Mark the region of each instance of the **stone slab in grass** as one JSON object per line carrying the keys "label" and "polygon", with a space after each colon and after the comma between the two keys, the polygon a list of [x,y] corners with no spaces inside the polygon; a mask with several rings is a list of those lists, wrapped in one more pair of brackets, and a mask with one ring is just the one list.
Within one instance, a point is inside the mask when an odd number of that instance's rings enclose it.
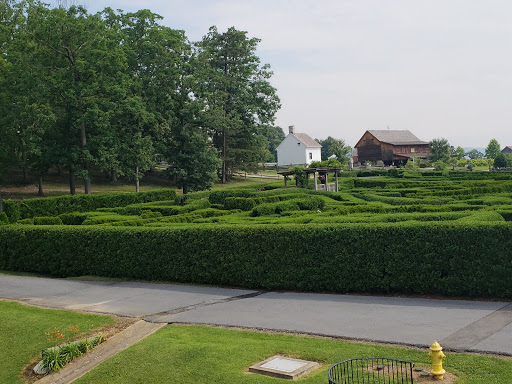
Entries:
{"label": "stone slab in grass", "polygon": [[294,380],[314,370],[320,366],[320,363],[297,359],[276,355],[249,367],[249,372],[260,374],[273,377]]}

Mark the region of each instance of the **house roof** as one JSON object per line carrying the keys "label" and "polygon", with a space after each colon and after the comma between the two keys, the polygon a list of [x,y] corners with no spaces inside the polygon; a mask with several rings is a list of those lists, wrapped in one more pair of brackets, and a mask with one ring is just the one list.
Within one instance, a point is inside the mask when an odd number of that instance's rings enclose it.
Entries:
{"label": "house roof", "polygon": [[313,139],[308,135],[304,133],[293,133],[292,135],[305,145],[307,146],[305,147],[317,147],[321,148],[322,147],[317,141]]}
{"label": "house roof", "polygon": [[389,144],[398,145],[409,145],[428,144],[427,142],[423,141],[418,138],[408,130],[368,130],[368,132],[374,136],[378,140]]}
{"label": "house roof", "polygon": [[512,146],[505,146],[507,147],[503,148],[502,152],[506,150],[506,149],[510,149],[508,150],[512,151]]}

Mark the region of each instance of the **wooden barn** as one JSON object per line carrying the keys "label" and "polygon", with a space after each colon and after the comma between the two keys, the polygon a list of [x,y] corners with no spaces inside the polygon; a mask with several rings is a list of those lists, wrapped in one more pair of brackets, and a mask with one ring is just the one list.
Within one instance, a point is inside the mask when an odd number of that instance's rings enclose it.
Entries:
{"label": "wooden barn", "polygon": [[367,130],[355,146],[358,154],[358,160],[361,164],[367,161],[376,162],[381,161],[386,165],[404,165],[409,159],[418,158],[426,158],[430,153],[430,149],[428,143],[419,139],[408,130]]}

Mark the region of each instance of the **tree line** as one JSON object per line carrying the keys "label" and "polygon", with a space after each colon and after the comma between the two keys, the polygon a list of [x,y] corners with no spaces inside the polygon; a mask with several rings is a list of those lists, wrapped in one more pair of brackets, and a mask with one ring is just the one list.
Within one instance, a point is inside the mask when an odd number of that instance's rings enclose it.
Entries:
{"label": "tree line", "polygon": [[55,7],[36,1],[0,0],[0,170],[13,167],[38,173],[41,195],[44,175],[51,169],[57,168],[68,173],[70,194],[75,194],[75,178],[83,179],[85,193],[91,193],[91,169],[98,169],[110,173],[112,181],[121,176],[134,181],[137,192],[139,181],[155,162],[155,154],[161,154],[169,164],[167,171],[184,193],[208,188],[219,178],[226,183],[234,169],[252,170],[258,162],[273,159],[270,153],[277,145],[275,141],[284,136],[281,129],[273,124],[280,102],[275,89],[270,83],[271,73],[269,65],[262,65],[256,51],[260,40],[232,27],[222,33],[212,26],[200,42],[190,42],[184,32],[160,25],[161,17],[148,10],[126,13],[108,8],[93,15],[81,6]]}
{"label": "tree line", "polygon": [[450,145],[447,139],[441,138],[430,140],[429,145],[431,152],[431,154],[428,159],[434,163],[439,163],[438,166],[442,168],[443,164],[455,167],[459,161],[467,157],[469,158],[468,166],[472,165],[471,160],[483,160],[489,167],[502,168],[510,167],[512,164],[512,158],[509,156],[502,153],[500,145],[496,139],[491,139],[486,148],[485,149],[485,154],[475,149],[466,152],[461,146],[455,147]]}

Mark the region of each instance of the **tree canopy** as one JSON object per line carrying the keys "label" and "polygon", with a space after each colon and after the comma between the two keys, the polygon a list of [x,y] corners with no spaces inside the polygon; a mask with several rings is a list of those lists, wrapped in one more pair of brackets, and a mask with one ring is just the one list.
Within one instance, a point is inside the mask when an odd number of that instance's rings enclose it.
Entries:
{"label": "tree canopy", "polygon": [[233,169],[249,170],[267,156],[268,145],[264,135],[266,126],[273,123],[275,115],[280,106],[276,91],[270,84],[268,80],[272,75],[268,65],[261,65],[258,57],[255,53],[259,39],[248,37],[248,33],[231,27],[224,33],[220,33],[216,27],[211,27],[207,35],[198,44],[198,75],[199,81],[198,98],[204,104],[205,116],[205,124],[213,134],[213,145],[220,151],[222,163],[221,177],[224,184]]}
{"label": "tree canopy", "polygon": [[482,159],[484,156],[484,154],[476,149],[473,149],[469,151],[465,154],[472,160],[477,159]]}
{"label": "tree canopy", "polygon": [[322,161],[328,160],[330,157],[335,156],[338,161],[343,164],[347,163],[350,158],[351,151],[351,147],[345,144],[345,141],[341,139],[335,139],[328,135],[327,139],[318,141],[321,146],[321,157]]}
{"label": "tree canopy", "polygon": [[119,175],[133,180],[138,191],[139,181],[154,164],[156,154],[164,155],[169,163],[169,174],[185,192],[209,188],[216,179],[218,170],[224,182],[233,169],[249,169],[259,162],[268,160],[283,130],[273,126],[275,114],[280,106],[276,91],[269,81],[272,75],[268,65],[261,65],[256,50],[260,39],[248,37],[248,33],[231,27],[225,33],[212,26],[202,41],[194,44],[189,41],[184,32],[160,25],[161,17],[148,10],[126,13],[108,8],[93,15],[82,6],[52,7],[37,1],[0,1],[0,133],[2,140],[0,151],[0,170],[11,167],[39,173],[42,193],[42,178],[48,170],[56,167],[69,173],[70,193],[75,194],[75,176],[84,181],[85,193],[91,193],[91,168],[111,173],[112,181]]}
{"label": "tree canopy", "polygon": [[447,162],[451,155],[450,146],[448,140],[441,138],[437,138],[429,141],[429,146],[431,150],[430,161],[435,162],[440,161]]}
{"label": "tree canopy", "polygon": [[485,150],[485,157],[489,159],[496,159],[499,154],[501,153],[501,149],[499,144],[497,140],[495,139],[491,139],[488,145]]}

